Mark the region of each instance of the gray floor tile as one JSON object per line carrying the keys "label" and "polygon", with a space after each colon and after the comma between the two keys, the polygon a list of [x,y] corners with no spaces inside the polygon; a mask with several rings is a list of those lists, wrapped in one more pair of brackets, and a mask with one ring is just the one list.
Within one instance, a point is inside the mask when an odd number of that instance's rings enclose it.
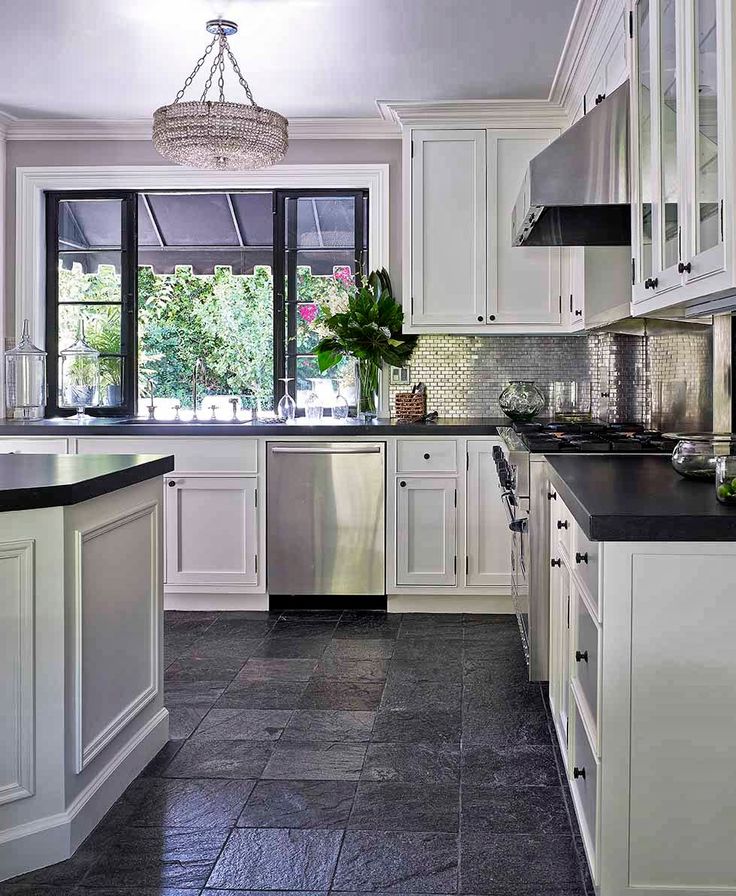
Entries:
{"label": "gray floor tile", "polygon": [[333,637],[340,640],[385,639],[395,640],[398,635],[402,617],[397,614],[390,615],[378,613],[350,613],[346,612],[342,616],[338,624]]}
{"label": "gray floor tile", "polygon": [[269,829],[236,829],[230,837],[207,883],[210,888],[285,890],[319,890],[328,888],[333,876],[342,837],[342,831]]}
{"label": "gray floor tile", "polygon": [[434,679],[417,679],[408,675],[395,674],[390,677],[385,686],[381,702],[381,709],[402,709],[409,710],[419,707],[427,707],[456,708],[461,705],[462,695],[462,684],[459,678],[455,681],[446,681]]}
{"label": "gray floor tile", "polygon": [[374,711],[378,708],[383,690],[383,681],[346,680],[315,676],[310,681],[300,701],[300,708],[307,709],[325,709]]}
{"label": "gray floor tile", "polygon": [[196,732],[197,739],[271,741],[278,740],[291,717],[291,710],[265,710],[226,708],[215,708],[210,711],[200,724]]}
{"label": "gray floor tile", "polygon": [[308,681],[316,667],[317,660],[310,658],[277,658],[251,657],[242,668],[237,676],[237,680],[243,680],[264,679],[270,681]]}
{"label": "gray floor tile", "polygon": [[376,713],[368,711],[328,710],[297,710],[292,716],[281,738],[281,743],[293,742],[304,743],[313,741],[324,742],[366,742],[370,740]]}
{"label": "gray floor tile", "polygon": [[325,659],[329,657],[340,657],[358,659],[379,659],[393,656],[396,645],[396,641],[392,639],[379,638],[343,639],[333,638],[328,645],[323,655]]}
{"label": "gray floor tile", "polygon": [[190,831],[223,828],[234,825],[255,785],[255,781],[183,779],[144,779],[138,798],[138,806],[128,819],[128,824],[133,827],[182,828]]}
{"label": "gray floor tile", "polygon": [[319,658],[324,652],[328,643],[328,640],[299,637],[268,638],[258,644],[251,655],[258,658]]}
{"label": "gray floor tile", "polygon": [[223,688],[235,677],[242,667],[242,663],[239,658],[230,656],[204,656],[192,651],[189,651],[175,660],[166,670],[165,679],[167,684],[177,682],[212,682],[216,684],[223,683]]}
{"label": "gray floor tile", "polygon": [[523,886],[529,888],[573,888],[581,886],[581,872],[570,834],[541,836],[516,835],[482,832],[463,833],[462,841],[460,879],[460,892],[470,894],[496,894],[500,888],[517,888]]}
{"label": "gray floor tile", "polygon": [[92,866],[84,879],[84,887],[140,887],[162,885],[189,888],[204,887],[230,831],[215,829],[191,831],[157,828],[128,828],[122,830]]}
{"label": "gray floor tile", "polygon": [[329,653],[326,650],[315,671],[316,676],[323,676],[328,678],[348,680],[365,680],[384,681],[387,675],[390,661],[389,657],[364,657]]}
{"label": "gray floor tile", "polygon": [[373,742],[460,744],[461,718],[460,710],[430,709],[401,710],[382,709],[377,713],[373,733]]}
{"label": "gray floor tile", "polygon": [[361,779],[375,781],[393,781],[420,784],[445,783],[457,783],[460,779],[460,748],[444,745],[421,743],[371,743],[368,748]]}
{"label": "gray floor tile", "polygon": [[511,708],[499,713],[487,712],[467,712],[463,714],[462,729],[463,745],[480,744],[494,746],[500,749],[515,747],[521,744],[531,744],[546,745],[550,743],[550,733],[546,717],[537,711]]}
{"label": "gray floor tile", "polygon": [[163,774],[175,757],[186,743],[184,739],[178,740],[170,740],[149,763],[141,774],[142,777],[157,777]]}
{"label": "gray floor tile", "polygon": [[365,893],[378,890],[388,893],[411,894],[416,893],[452,894],[457,892],[458,838],[455,834],[438,833],[365,832],[347,832],[345,836],[332,889]]}
{"label": "gray floor tile", "polygon": [[187,741],[174,758],[161,773],[164,777],[182,778],[257,779],[265,767],[274,749],[274,743],[267,741],[230,740],[217,740],[206,738],[194,738]]}
{"label": "gray floor tile", "polygon": [[267,779],[310,780],[358,780],[362,769],[367,745],[358,743],[310,743],[306,744],[278,744],[261,777]]}
{"label": "gray floor tile", "polygon": [[568,815],[560,786],[539,786],[535,787],[495,785],[491,786],[476,786],[464,784],[462,792],[461,821],[463,831],[488,832],[511,834],[531,834],[535,835],[558,834],[568,828]]}
{"label": "gray floor tile", "polygon": [[346,826],[353,802],[356,786],[354,782],[338,781],[264,781],[259,782],[252,793],[238,822],[239,827],[277,828],[342,829]]}
{"label": "gray floor tile", "polygon": [[234,661],[239,661],[243,665],[263,641],[259,638],[247,638],[235,633],[224,632],[217,634],[211,634],[209,630],[201,637],[195,641],[184,655],[190,655],[200,657],[228,657]]}
{"label": "gray floor tile", "polygon": [[217,702],[217,707],[256,709],[294,709],[298,707],[302,696],[307,686],[307,681],[295,680],[247,679],[238,676],[221,694]]}
{"label": "gray floor tile", "polygon": [[426,785],[420,788],[410,783],[382,782],[361,782],[358,787],[348,826],[348,830],[377,831],[409,831],[426,832],[433,831],[457,833],[459,829],[459,785]]}
{"label": "gray floor tile", "polygon": [[550,743],[535,745],[524,744],[501,748],[484,745],[463,745],[461,772],[463,784],[496,784],[520,786],[554,786],[560,783],[552,747]]}
{"label": "gray floor tile", "polygon": [[210,706],[207,704],[197,704],[193,705],[188,705],[174,706],[169,708],[169,736],[171,740],[180,740],[189,737],[194,731],[209,711]]}

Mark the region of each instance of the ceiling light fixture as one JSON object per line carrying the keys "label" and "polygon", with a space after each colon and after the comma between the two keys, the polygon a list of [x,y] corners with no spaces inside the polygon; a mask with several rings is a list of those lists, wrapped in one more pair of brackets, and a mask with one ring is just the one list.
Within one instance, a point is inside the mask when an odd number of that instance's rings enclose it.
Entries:
{"label": "ceiling light fixture", "polygon": [[[173,102],[156,110],[153,116],[153,142],[156,149],[163,157],[179,164],[205,169],[255,169],[273,165],[283,158],[288,148],[288,120],[280,114],[257,105],[229,45],[227,37],[238,31],[238,25],[230,20],[216,19],[207,22],[206,29],[213,37]],[[229,60],[250,104],[225,101],[224,92],[225,55]],[[199,100],[182,102],[183,95],[215,48],[216,53]],[[208,100],[207,95],[217,74],[219,100]]]}

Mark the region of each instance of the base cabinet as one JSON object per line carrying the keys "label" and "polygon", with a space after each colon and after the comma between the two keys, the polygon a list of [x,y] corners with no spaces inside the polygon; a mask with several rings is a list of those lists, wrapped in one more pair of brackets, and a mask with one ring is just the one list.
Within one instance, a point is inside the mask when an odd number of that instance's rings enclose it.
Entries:
{"label": "base cabinet", "polygon": [[455,585],[457,580],[456,527],[457,484],[455,478],[440,478],[408,477],[397,480],[396,580],[398,585],[441,585]]}
{"label": "base cabinet", "polygon": [[508,584],[511,549],[511,534],[501,498],[493,453],[493,448],[501,445],[500,440],[467,442],[466,507],[466,583],[471,586],[503,586]]}
{"label": "base cabinet", "polygon": [[175,476],[167,480],[165,489],[166,535],[166,584],[189,585],[256,585],[258,580],[257,478],[250,477]]}

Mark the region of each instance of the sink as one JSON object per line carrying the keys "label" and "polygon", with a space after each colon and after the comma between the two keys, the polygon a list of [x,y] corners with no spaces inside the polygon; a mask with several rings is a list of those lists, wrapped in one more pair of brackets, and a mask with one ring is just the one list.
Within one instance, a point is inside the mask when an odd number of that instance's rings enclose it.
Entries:
{"label": "sink", "polygon": [[137,417],[127,417],[125,418],[110,418],[115,425],[134,425],[138,426],[155,425],[166,425],[186,427],[193,426],[220,426],[224,425],[239,426],[245,426],[252,425],[254,421],[250,420],[242,420],[235,421],[218,419],[213,421],[209,419],[187,420],[168,420],[152,419]]}

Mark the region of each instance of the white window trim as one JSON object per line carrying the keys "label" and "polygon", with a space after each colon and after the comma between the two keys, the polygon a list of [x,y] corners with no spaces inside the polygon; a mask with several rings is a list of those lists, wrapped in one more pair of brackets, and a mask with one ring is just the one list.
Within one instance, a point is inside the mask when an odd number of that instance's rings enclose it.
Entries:
{"label": "white window trim", "polygon": [[20,332],[24,318],[29,320],[34,342],[43,347],[45,339],[45,221],[44,192],[49,191],[78,190],[245,189],[368,189],[369,217],[369,258],[372,269],[389,266],[389,164],[313,164],[309,165],[280,165],[266,170],[225,172],[193,170],[177,166],[69,167],[21,167],[16,170],[15,334]]}

